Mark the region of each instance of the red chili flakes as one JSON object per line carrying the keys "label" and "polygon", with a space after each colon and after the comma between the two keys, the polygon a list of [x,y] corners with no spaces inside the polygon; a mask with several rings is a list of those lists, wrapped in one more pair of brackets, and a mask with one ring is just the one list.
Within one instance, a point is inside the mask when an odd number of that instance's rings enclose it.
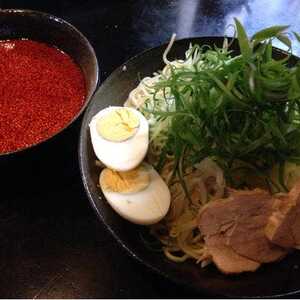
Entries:
{"label": "red chili flakes", "polygon": [[0,153],[8,152],[27,147],[49,138],[66,125],[79,112],[85,101],[86,94],[84,78],[81,70],[68,55],[56,48],[43,43],[30,40],[9,40],[5,41],[0,41]]}

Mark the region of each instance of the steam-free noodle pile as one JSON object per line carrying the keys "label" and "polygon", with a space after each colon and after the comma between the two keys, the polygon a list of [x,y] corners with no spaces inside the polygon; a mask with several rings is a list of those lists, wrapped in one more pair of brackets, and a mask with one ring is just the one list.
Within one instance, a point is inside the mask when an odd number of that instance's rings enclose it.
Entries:
{"label": "steam-free noodle pile", "polygon": [[251,39],[247,38],[241,24],[236,20],[237,33],[241,54],[233,57],[227,38],[221,48],[195,45],[190,45],[184,60],[169,61],[167,57],[175,38],[173,37],[163,56],[165,67],[151,77],[145,77],[130,94],[124,106],[136,108],[147,118],[150,126],[150,144],[147,159],[159,172],[168,185],[171,192],[171,207],[166,217],[159,223],[151,226],[151,232],[161,241],[164,253],[171,261],[180,262],[193,258],[204,266],[208,264],[211,259],[198,226],[197,217],[201,209],[209,202],[226,197],[232,188],[247,190],[259,187],[273,194],[289,191],[300,177],[300,142],[299,114],[300,96],[299,67],[289,68],[286,63],[290,55],[282,60],[272,59],[272,40],[277,38],[289,46],[290,42],[284,33],[286,27],[277,26],[256,34]]}

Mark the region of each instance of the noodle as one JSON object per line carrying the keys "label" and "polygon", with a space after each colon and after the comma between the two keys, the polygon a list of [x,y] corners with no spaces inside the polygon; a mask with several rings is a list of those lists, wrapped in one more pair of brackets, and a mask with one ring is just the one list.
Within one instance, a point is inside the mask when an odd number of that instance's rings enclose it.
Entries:
{"label": "noodle", "polygon": [[202,236],[197,226],[197,219],[198,211],[205,205],[209,198],[213,199],[214,195],[210,194],[205,185],[205,178],[214,176],[218,191],[224,191],[224,181],[223,174],[219,174],[220,170],[212,161],[206,162],[211,168],[203,169],[201,173],[197,168],[185,176],[185,180],[188,190],[191,195],[192,203],[190,203],[176,177],[170,180],[170,170],[171,162],[165,165],[161,173],[162,177],[166,180],[170,188],[171,196],[171,207],[165,219],[158,224],[152,226],[151,231],[163,244],[163,251],[167,258],[175,262],[182,262],[190,258],[195,259],[197,263],[204,261],[204,266],[210,262],[207,257]]}
{"label": "noodle", "polygon": [[163,54],[163,60],[166,65],[170,64],[170,62],[167,58],[167,56],[172,46],[175,41],[176,37],[176,35],[174,32],[171,37],[170,41],[166,49]]}
{"label": "noodle", "polygon": [[[233,189],[256,188],[269,189],[270,193],[286,192],[300,179],[300,154],[297,141],[300,134],[300,116],[299,111],[300,87],[296,85],[300,68],[294,67],[289,72],[286,65],[289,57],[279,60],[272,60],[272,39],[276,38],[283,42],[281,26],[265,29],[248,40],[240,23],[236,21],[241,54],[233,57],[226,38],[222,48],[206,45],[190,45],[183,60],[169,60],[168,56],[177,35],[173,34],[162,56],[165,66],[151,76],[143,78],[135,89],[130,92],[124,106],[136,109],[147,119],[149,127],[149,144],[146,161],[153,165],[168,186],[171,196],[169,210],[162,220],[156,224],[149,226],[150,233],[160,241],[162,251],[169,260],[179,263],[190,259],[204,267],[213,262],[209,250],[209,236],[204,227],[209,227],[211,218],[216,219],[222,214],[217,210],[216,216],[211,212],[207,212],[207,218],[198,215],[211,202],[229,196]],[[235,210],[223,211],[221,206],[222,213],[234,219],[233,213],[238,215]],[[220,225],[214,237],[218,238],[217,233],[222,234],[221,243],[226,237]],[[256,264],[256,260],[249,257],[248,261]],[[224,172],[229,183],[226,188]],[[254,82],[259,88],[255,94]],[[237,252],[233,259],[240,257]],[[199,223],[203,231],[203,235],[199,229]],[[247,215],[244,208],[241,214]],[[250,205],[251,213],[255,209]],[[244,42],[246,50],[242,46]]]}

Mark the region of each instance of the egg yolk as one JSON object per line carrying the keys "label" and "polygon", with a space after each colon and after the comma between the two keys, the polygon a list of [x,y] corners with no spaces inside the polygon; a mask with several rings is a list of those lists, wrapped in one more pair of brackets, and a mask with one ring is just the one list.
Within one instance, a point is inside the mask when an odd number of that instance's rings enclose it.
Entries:
{"label": "egg yolk", "polygon": [[96,128],[99,135],[106,139],[110,141],[116,142],[120,142],[126,140],[134,135],[136,131],[139,126],[139,119],[137,115],[132,111],[128,109],[124,108],[120,108],[112,111],[98,120],[96,124]]}
{"label": "egg yolk", "polygon": [[118,172],[107,168],[102,171],[100,175],[99,182],[102,189],[108,191],[120,193],[133,193],[138,192],[144,189],[149,185],[150,181],[150,176],[148,170],[144,166],[140,166],[132,170],[123,172]]}

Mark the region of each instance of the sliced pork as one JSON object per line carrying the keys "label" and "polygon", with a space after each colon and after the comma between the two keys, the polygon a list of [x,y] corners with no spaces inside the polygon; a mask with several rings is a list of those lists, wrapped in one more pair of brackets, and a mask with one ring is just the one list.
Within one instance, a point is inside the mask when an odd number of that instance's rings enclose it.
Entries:
{"label": "sliced pork", "polygon": [[273,206],[273,212],[270,217],[267,225],[265,229],[265,233],[268,239],[273,243],[282,247],[287,248],[300,248],[300,181],[292,189],[288,194],[276,196]]}
{"label": "sliced pork", "polygon": [[257,270],[260,265],[260,263],[246,258],[242,256],[237,254],[231,247],[226,244],[226,239],[225,235],[220,234],[218,235],[214,235],[206,239],[206,247],[210,256],[212,260],[218,268],[221,271],[226,274],[234,274],[249,271],[253,271]]}
{"label": "sliced pork", "polygon": [[200,231],[203,235],[207,249],[211,256],[213,261],[221,271],[228,274],[249,271],[255,271],[261,263],[266,263],[275,261],[280,259],[287,254],[287,250],[272,243],[265,237],[265,229],[272,211],[274,200],[270,194],[260,189],[249,191],[231,191],[228,198],[214,201],[209,203],[199,212],[198,223]]}

